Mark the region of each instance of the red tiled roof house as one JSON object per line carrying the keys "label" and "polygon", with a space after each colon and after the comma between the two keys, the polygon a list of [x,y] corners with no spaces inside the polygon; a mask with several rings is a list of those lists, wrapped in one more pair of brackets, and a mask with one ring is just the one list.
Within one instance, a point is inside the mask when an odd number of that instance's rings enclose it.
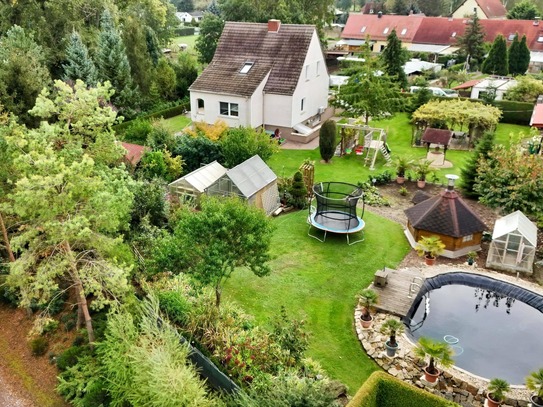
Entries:
{"label": "red tiled roof house", "polygon": [[473,15],[475,9],[477,12],[477,16],[481,19],[506,19],[507,11],[500,0],[464,0],[457,8],[452,15],[453,18],[462,18]]}
{"label": "red tiled roof house", "polygon": [[231,127],[242,126],[256,128],[261,126],[272,131],[279,129],[283,137],[289,139],[295,126],[302,127],[302,131],[308,122],[314,123],[324,120],[323,113],[327,107],[329,79],[324,57],[315,27],[311,25],[282,24],[277,20],[271,20],[267,23],[226,22],[213,59],[203,72],[190,87],[191,117],[193,121],[201,121],[212,124],[219,119],[223,120]]}

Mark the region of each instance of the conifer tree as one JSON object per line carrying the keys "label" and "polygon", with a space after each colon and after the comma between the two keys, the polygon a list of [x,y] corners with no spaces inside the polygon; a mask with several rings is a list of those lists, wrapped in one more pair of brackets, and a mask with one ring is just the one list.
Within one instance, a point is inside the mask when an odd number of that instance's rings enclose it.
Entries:
{"label": "conifer tree", "polygon": [[124,44],[121,37],[116,29],[110,12],[106,8],[101,17],[101,29],[98,41],[98,52],[96,58],[96,62],[98,70],[98,79],[101,81],[109,81],[116,93],[112,96],[112,104],[122,108],[131,107],[135,103],[136,95],[136,90],[131,75],[131,71]]}
{"label": "conifer tree", "polygon": [[530,62],[530,51],[527,45],[526,35],[523,35],[519,46],[519,50],[518,69],[520,74],[524,74],[527,70]]}
{"label": "conifer tree", "polygon": [[407,11],[408,8],[404,0],[394,0],[393,6],[392,9],[393,14],[404,15],[408,12]]}
{"label": "conifer tree", "polygon": [[469,58],[468,62],[470,66],[471,70],[478,67],[483,58],[485,53],[484,48],[484,30],[476,13],[474,13],[471,23],[467,25],[464,35],[458,38],[457,43],[463,55]]}
{"label": "conifer tree", "polygon": [[75,81],[80,78],[87,86],[94,86],[96,83],[96,68],[88,53],[88,49],[82,41],[78,32],[74,30],[70,37],[69,43],[66,49],[66,64],[63,64],[64,74],[63,81]]}
{"label": "conifer tree", "polygon": [[506,41],[504,36],[500,34],[496,38],[493,43],[488,55],[484,62],[482,66],[482,72],[488,74],[492,74],[504,76],[508,74],[508,59]]}
{"label": "conifer tree", "polygon": [[407,87],[407,77],[403,68],[404,65],[407,61],[408,57],[406,52],[402,47],[402,42],[397,36],[395,29],[394,28],[387,38],[387,45],[381,55],[384,65],[385,72],[390,76],[393,81],[398,83],[401,88],[406,89]]}
{"label": "conifer tree", "polygon": [[467,197],[476,198],[480,195],[475,191],[474,187],[476,183],[477,171],[480,159],[487,159],[490,151],[492,151],[494,139],[494,132],[485,132],[482,137],[478,142],[472,155],[469,159],[466,164],[461,170],[461,187]]}
{"label": "conifer tree", "polygon": [[327,120],[322,126],[319,133],[319,148],[321,157],[327,164],[333,156],[335,151],[336,145],[336,123],[332,120]]}
{"label": "conifer tree", "polygon": [[305,185],[303,181],[303,177],[301,172],[297,171],[293,176],[292,185],[289,192],[290,192],[292,199],[292,205],[298,209],[302,209],[306,206],[307,202],[307,190]]}
{"label": "conifer tree", "polygon": [[516,33],[512,42],[508,50],[508,59],[509,75],[517,75],[522,72],[519,72],[520,44],[518,36],[518,33]]}

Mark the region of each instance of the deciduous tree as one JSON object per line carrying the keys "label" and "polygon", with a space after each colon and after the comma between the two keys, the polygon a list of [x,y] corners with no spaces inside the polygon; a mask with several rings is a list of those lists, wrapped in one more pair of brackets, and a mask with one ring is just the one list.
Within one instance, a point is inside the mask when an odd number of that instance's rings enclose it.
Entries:
{"label": "deciduous tree", "polygon": [[535,103],[539,95],[543,94],[543,81],[542,81],[531,76],[517,76],[516,78],[517,84],[508,89],[507,93],[505,94],[505,98],[508,100],[523,102]]}
{"label": "deciduous tree", "polygon": [[195,44],[195,48],[199,55],[198,60],[203,63],[210,63],[213,58],[216,48],[224,26],[224,20],[220,17],[212,13],[206,13],[200,24],[200,33]]}
{"label": "deciduous tree", "polygon": [[278,150],[276,141],[270,139],[269,135],[262,131],[257,131],[251,128],[241,128],[229,129],[226,134],[220,139],[220,146],[223,158],[223,162],[226,167],[231,168],[243,162],[253,156],[258,155],[265,161],[269,160],[274,153]]}

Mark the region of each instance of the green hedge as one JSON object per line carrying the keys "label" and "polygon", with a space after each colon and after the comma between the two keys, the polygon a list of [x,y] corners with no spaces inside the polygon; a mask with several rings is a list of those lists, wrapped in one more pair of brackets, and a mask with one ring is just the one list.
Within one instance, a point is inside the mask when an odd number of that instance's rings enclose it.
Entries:
{"label": "green hedge", "polygon": [[195,27],[180,27],[173,30],[176,37],[189,36],[194,35],[195,33]]}
{"label": "green hedge", "polygon": [[[190,101],[185,101],[180,104],[174,107],[162,110],[145,115],[139,116],[138,118],[146,119],[161,118],[166,119],[183,114],[190,109]],[[133,120],[130,120],[113,126],[113,130],[118,134],[122,134],[131,124]]]}
{"label": "green hedge", "polygon": [[391,376],[384,372],[374,372],[358,391],[346,407],[379,407],[383,406],[390,407],[459,407],[458,404],[448,401],[430,393],[401,381]]}
{"label": "green hedge", "polygon": [[499,122],[505,123],[525,125],[529,125],[534,106],[532,103],[510,101],[504,100],[499,101],[494,101],[492,104],[502,110],[502,116]]}

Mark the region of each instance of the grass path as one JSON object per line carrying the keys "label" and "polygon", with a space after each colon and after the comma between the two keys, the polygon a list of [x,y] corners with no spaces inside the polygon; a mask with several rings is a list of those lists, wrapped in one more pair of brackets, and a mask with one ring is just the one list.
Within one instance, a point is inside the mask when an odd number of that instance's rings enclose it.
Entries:
{"label": "grass path", "polygon": [[254,277],[249,271],[240,271],[229,280],[224,290],[225,297],[240,304],[261,323],[268,323],[271,317],[278,314],[281,306],[285,306],[290,317],[304,319],[311,336],[308,355],[321,363],[330,376],[348,385],[351,393],[355,393],[358,388],[377,367],[362,350],[354,331],[353,313],[356,302],[356,294],[370,283],[376,270],[384,266],[395,267],[407,253],[409,248],[400,225],[366,212],[364,218],[367,224],[364,242],[349,247],[344,236],[329,236],[324,244],[307,236],[306,210],[277,217],[274,221],[277,228],[274,234],[272,248],[274,259],[271,264],[273,272],[265,278]]}

